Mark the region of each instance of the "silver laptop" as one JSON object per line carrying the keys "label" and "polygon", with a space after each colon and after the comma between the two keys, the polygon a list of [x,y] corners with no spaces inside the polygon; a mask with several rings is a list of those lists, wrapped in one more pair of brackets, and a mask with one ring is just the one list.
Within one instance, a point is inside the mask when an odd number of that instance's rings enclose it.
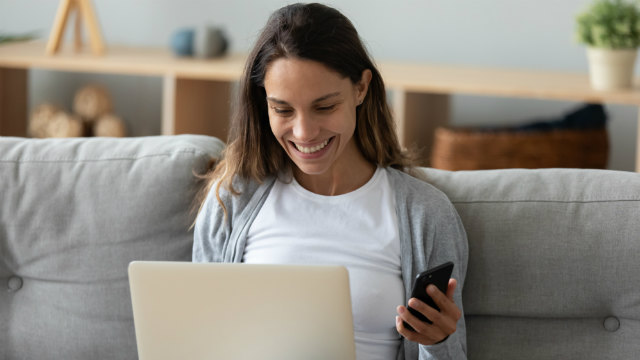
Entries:
{"label": "silver laptop", "polygon": [[129,276],[139,360],[174,359],[266,360],[333,359],[355,359],[355,349],[348,274],[344,267],[334,266],[263,265],[243,264],[201,264],[181,262],[132,262],[129,266]]}

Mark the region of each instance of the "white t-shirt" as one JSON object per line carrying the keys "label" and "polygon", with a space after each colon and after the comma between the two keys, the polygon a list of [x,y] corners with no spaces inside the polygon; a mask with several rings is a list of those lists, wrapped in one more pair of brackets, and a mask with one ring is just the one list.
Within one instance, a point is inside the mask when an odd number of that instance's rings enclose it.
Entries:
{"label": "white t-shirt", "polygon": [[313,193],[305,189],[293,179],[290,183],[276,181],[266,201],[249,230],[243,261],[247,263],[342,265],[347,267],[349,273],[357,359],[395,359],[401,340],[395,328],[396,307],[404,303],[404,288],[401,277],[400,245],[394,195],[385,170],[379,167],[371,179],[362,187],[352,192],[336,196],[324,196]]}

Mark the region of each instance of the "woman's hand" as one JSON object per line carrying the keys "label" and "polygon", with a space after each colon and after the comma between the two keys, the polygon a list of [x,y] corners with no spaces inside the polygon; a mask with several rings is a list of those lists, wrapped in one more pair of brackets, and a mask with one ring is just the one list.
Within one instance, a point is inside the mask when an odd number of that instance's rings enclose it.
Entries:
{"label": "woman's hand", "polygon": [[[427,288],[427,293],[434,301],[436,305],[440,308],[440,312],[421,301],[415,298],[410,298],[408,305],[422,314],[433,322],[429,324],[418,319],[404,306],[397,306],[396,327],[398,332],[407,339],[425,345],[431,345],[436,344],[444,340],[456,331],[456,325],[462,314],[460,310],[453,300],[454,292],[458,282],[454,279],[450,279],[448,285],[446,295],[441,292],[436,286],[430,284]],[[404,326],[403,321],[405,321],[415,329],[415,331],[411,331]]]}

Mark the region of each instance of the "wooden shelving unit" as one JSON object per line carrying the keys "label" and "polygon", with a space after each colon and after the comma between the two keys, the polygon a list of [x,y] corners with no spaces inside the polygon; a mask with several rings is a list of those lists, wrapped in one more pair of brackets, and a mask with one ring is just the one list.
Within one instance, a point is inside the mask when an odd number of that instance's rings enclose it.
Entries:
{"label": "wooden shelving unit", "polygon": [[[174,57],[168,49],[110,46],[104,56],[95,56],[90,53],[77,53],[70,49],[62,49],[58,54],[51,56],[45,55],[45,44],[41,42],[26,42],[0,46],[0,135],[25,136],[27,125],[27,78],[29,69],[42,69],[72,72],[99,73],[163,77],[162,134],[166,135],[184,133],[206,134],[225,139],[230,115],[230,106],[231,84],[240,78],[244,64],[244,56],[234,55],[214,60],[183,59]],[[16,91],[17,84],[20,90]]]}
{"label": "wooden shelving unit", "polygon": [[[25,136],[27,124],[27,81],[29,68],[79,72],[158,76],[163,78],[162,134],[196,133],[207,134],[225,139],[230,115],[231,85],[240,78],[246,58],[242,55],[231,55],[220,59],[206,60],[174,58],[168,49],[110,46],[105,56],[98,57],[65,49],[53,57],[45,55],[45,44],[38,41],[0,45],[0,135]],[[401,141],[405,144],[415,144],[426,149],[430,148],[435,128],[448,123],[450,95],[457,94],[542,99],[629,105],[640,107],[640,85],[631,90],[612,92],[595,91],[590,88],[587,74],[581,73],[464,67],[402,62],[380,62],[379,67],[388,89],[393,91],[393,107]],[[636,170],[640,170],[640,125],[637,137]]]}

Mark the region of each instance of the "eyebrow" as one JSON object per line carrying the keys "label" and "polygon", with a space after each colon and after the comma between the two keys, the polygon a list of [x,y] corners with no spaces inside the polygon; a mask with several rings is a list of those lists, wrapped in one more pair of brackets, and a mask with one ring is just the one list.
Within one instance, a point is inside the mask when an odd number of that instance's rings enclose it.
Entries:
{"label": "eyebrow", "polygon": [[[312,103],[316,103],[321,102],[330,98],[337,96],[341,94],[340,92],[335,92],[320,97],[314,100]],[[266,99],[271,102],[272,102],[283,105],[289,105],[289,103],[283,100],[272,97],[267,97]]]}

